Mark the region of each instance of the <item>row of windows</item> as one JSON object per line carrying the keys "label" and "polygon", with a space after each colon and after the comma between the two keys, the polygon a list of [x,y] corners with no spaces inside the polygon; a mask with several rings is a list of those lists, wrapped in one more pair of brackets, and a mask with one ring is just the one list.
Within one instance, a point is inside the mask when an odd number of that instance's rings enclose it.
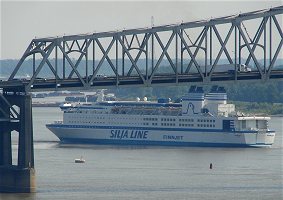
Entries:
{"label": "row of windows", "polygon": [[215,122],[215,120],[203,119],[198,119],[197,122]]}
{"label": "row of windows", "polygon": [[94,117],[90,116],[80,117],[75,116],[71,116],[68,118],[77,119],[106,119],[103,117]]}
{"label": "row of windows", "polygon": [[145,118],[142,120],[149,121],[157,121],[159,119],[155,118]]}
{"label": "row of windows", "polygon": [[211,124],[210,124],[197,124],[198,127],[215,127],[214,123],[213,125]]}
{"label": "row of windows", "polygon": [[161,121],[175,121],[175,119],[169,118],[161,118]]}
{"label": "row of windows", "polygon": [[[157,123],[152,123],[153,126],[157,126],[159,124]],[[149,125],[149,123],[143,123],[143,125]]]}
{"label": "row of windows", "polygon": [[194,120],[192,119],[179,119],[179,121],[184,122],[194,122]]}
{"label": "row of windows", "polygon": [[179,126],[188,127],[193,127],[195,125],[193,124],[179,124]]}
{"label": "row of windows", "polygon": [[175,126],[175,124],[171,123],[161,123],[161,126]]}
{"label": "row of windows", "polygon": [[[86,116],[81,117],[75,116],[67,116],[69,117],[65,119],[72,119],[76,120],[83,119],[91,119],[96,120],[98,119],[103,120],[107,119],[108,120],[117,120],[113,118],[98,117]],[[119,118],[121,121],[121,119],[124,120],[141,120],[138,118]],[[156,120],[157,122],[157,119]]]}
{"label": "row of windows", "polygon": [[[215,125],[213,124],[197,124],[197,127],[215,127]],[[86,121],[82,121],[78,123],[86,124],[89,123],[101,124],[105,124],[105,122],[94,122]],[[194,127],[194,124],[179,124],[179,126],[184,127]],[[173,123],[161,123],[161,126],[175,126],[175,124]],[[126,122],[113,122],[113,124],[125,124],[125,123]],[[77,123],[79,122],[77,121],[69,121],[69,123]],[[157,126],[159,124],[157,123],[152,123],[153,126]],[[139,125],[139,123],[126,123],[126,124],[134,124]],[[150,124],[148,123],[143,123],[143,125],[147,126]]]}
{"label": "row of windows", "polygon": [[69,123],[78,123],[87,124],[88,122],[88,124],[92,123],[99,124],[105,124],[105,122],[101,121],[103,122],[98,122],[84,121],[69,121]]}
{"label": "row of windows", "polygon": [[[79,116],[71,115],[67,117],[72,118],[77,118],[84,119],[88,118],[95,119],[105,119],[105,117],[99,116],[96,117],[88,115],[89,116]],[[203,119],[197,119],[197,122],[215,122],[215,120]],[[172,118],[161,118],[161,121],[176,121],[176,119]],[[158,121],[158,118],[143,118],[143,120],[148,121]],[[194,119],[179,119],[179,121],[186,122],[194,122]],[[133,119],[140,120],[140,118],[121,118],[124,119]],[[109,116],[108,119],[110,119]],[[113,117],[112,119],[114,119]]]}
{"label": "row of windows", "polygon": [[[74,120],[70,119],[66,121],[69,123],[73,123],[88,124],[106,124],[106,122],[104,121],[92,121],[86,120],[88,121],[84,120],[76,120],[76,119]],[[120,122],[114,121],[116,122],[111,122],[111,124],[130,125],[128,124],[135,125],[141,125],[141,123],[139,123],[133,122],[135,123],[127,122]],[[149,123],[145,123],[142,125],[149,125]],[[157,123],[156,124],[157,126]]]}

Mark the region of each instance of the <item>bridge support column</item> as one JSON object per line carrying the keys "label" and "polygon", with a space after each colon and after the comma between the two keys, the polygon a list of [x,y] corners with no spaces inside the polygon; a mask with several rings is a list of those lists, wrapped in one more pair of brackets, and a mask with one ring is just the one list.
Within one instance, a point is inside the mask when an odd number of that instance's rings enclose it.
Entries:
{"label": "bridge support column", "polygon": [[[9,117],[0,114],[0,192],[9,193],[28,193],[35,192],[35,177],[34,160],[33,137],[32,118],[31,95],[24,93],[15,92],[13,93],[5,92],[0,100],[0,107]],[[13,165],[12,160],[12,150],[11,135],[12,131],[16,131],[19,133],[18,146],[18,161],[17,165]],[[13,106],[14,105],[20,109],[17,118],[12,118],[10,114],[11,110],[9,106]]]}

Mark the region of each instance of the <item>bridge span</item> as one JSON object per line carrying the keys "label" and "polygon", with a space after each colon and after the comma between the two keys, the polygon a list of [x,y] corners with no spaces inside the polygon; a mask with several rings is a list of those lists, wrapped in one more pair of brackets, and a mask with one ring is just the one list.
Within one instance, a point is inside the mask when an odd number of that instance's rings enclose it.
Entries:
{"label": "bridge span", "polygon": [[[71,35],[59,37],[37,38],[32,40],[15,68],[7,80],[0,82],[0,88],[20,86],[26,91],[72,89],[76,90],[103,87],[133,85],[149,86],[156,84],[179,84],[195,82],[204,83],[224,81],[283,79],[283,64],[282,51],[283,40],[282,23],[283,6],[268,9],[204,20],[145,28],[77,35]],[[29,78],[22,79],[23,74],[28,74]]]}
{"label": "bridge span", "polygon": [[[148,86],[160,84],[168,84],[173,85],[193,83],[205,83],[231,81],[235,82],[251,80],[262,81],[283,79],[282,49],[283,41],[282,22],[283,6],[272,8],[205,20],[146,28],[78,35],[72,35],[60,37],[38,38],[32,40],[18,63],[12,71],[8,79],[0,80],[0,192],[35,192],[35,181],[31,97],[29,92],[48,90],[76,90],[96,88],[131,86]],[[12,131],[17,131],[19,135],[18,154],[18,164],[13,166],[12,159],[11,137]],[[25,73],[29,73],[29,77],[21,78]]]}

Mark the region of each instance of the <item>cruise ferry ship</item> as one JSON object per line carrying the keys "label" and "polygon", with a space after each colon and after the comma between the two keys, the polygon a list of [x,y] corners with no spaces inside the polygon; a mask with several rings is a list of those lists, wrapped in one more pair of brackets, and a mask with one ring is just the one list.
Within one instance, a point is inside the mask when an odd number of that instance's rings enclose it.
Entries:
{"label": "cruise ferry ship", "polygon": [[142,101],[138,98],[134,101],[105,101],[103,91],[99,96],[97,102],[89,103],[65,103],[60,106],[63,112],[63,121],[56,121],[51,124],[46,124],[47,128],[51,131],[64,143],[83,143],[106,144],[148,145],[196,146],[233,147],[258,147],[271,146],[274,142],[275,132],[268,129],[268,121],[271,117],[261,116],[248,116],[235,111],[235,104],[227,104],[227,95],[224,87],[213,86],[209,93],[205,94],[202,87],[191,86],[187,95],[183,97],[181,103],[173,103],[168,99],[158,99],[158,102],[148,101],[145,97]]}

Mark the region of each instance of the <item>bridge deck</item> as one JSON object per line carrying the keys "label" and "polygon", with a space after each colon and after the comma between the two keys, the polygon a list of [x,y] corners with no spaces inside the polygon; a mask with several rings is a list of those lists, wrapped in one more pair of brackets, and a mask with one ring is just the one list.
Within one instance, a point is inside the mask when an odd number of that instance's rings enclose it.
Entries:
{"label": "bridge deck", "polygon": [[[7,80],[0,81],[0,88],[18,88],[25,91],[68,89],[83,89],[138,85],[147,86],[161,84],[203,83],[229,81],[264,80],[278,80],[283,78],[282,48],[283,44],[282,18],[283,12],[283,6],[278,7],[211,19],[147,28],[123,30],[124,31],[105,32],[81,35],[74,35],[33,39]],[[23,73],[28,71],[30,78],[20,78]],[[252,23],[253,23],[253,31],[246,25]],[[221,63],[228,63],[223,65],[221,70]],[[197,35],[191,34],[193,30]],[[170,73],[164,73],[169,69]],[[240,69],[243,65],[245,70]],[[166,63],[167,68],[163,67]],[[50,72],[47,76],[46,71]],[[75,52],[76,56],[72,57]]]}

